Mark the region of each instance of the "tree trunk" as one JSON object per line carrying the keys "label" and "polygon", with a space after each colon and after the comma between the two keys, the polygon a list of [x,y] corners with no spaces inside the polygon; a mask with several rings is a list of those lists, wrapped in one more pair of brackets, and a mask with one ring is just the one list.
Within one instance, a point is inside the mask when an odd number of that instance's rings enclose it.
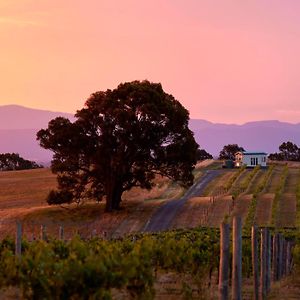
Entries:
{"label": "tree trunk", "polygon": [[118,178],[114,177],[112,177],[111,180],[108,180],[105,187],[106,195],[106,205],[105,210],[106,212],[110,212],[114,210],[118,210],[120,207],[121,198],[123,191],[122,187],[122,183]]}

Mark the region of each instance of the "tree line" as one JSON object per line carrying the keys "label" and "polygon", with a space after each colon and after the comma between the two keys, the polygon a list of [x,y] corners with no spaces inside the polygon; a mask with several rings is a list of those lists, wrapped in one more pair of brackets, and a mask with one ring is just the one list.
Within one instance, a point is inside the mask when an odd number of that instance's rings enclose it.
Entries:
{"label": "tree line", "polygon": [[295,144],[289,141],[287,142],[283,142],[279,147],[279,152],[272,153],[269,155],[269,159],[279,161],[300,161],[300,148]]}
{"label": "tree line", "polygon": [[42,166],[33,161],[27,160],[23,158],[17,153],[4,153],[0,154],[0,171],[7,171],[20,170],[33,169],[42,168]]}

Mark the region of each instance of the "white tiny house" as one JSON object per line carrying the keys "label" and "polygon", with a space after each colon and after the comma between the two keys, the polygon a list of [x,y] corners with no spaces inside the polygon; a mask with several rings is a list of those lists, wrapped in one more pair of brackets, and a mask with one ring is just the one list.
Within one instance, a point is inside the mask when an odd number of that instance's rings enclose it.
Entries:
{"label": "white tiny house", "polygon": [[244,151],[240,152],[237,152],[235,155],[235,165],[236,167],[240,167],[244,165],[246,165],[246,167],[254,167],[258,165],[259,165],[262,167],[266,167],[267,165],[267,153],[263,152],[251,152]]}

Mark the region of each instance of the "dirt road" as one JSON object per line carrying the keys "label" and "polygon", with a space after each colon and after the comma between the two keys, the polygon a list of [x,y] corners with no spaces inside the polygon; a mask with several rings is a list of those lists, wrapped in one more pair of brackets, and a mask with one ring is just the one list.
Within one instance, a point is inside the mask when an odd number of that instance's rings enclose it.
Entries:
{"label": "dirt road", "polygon": [[144,232],[152,232],[163,231],[169,229],[173,220],[176,216],[177,212],[181,209],[184,204],[189,198],[199,196],[204,190],[211,180],[212,180],[222,172],[222,170],[207,170],[200,178],[185,194],[182,198],[170,201],[158,208],[151,218],[146,224],[142,230]]}

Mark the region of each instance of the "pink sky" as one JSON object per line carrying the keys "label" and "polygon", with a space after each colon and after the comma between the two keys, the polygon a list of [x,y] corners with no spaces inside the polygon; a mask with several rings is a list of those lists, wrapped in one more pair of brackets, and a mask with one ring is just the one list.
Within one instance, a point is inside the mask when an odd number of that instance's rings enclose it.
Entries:
{"label": "pink sky", "polygon": [[296,123],[300,121],[300,1],[296,0],[202,0],[118,0],[0,0],[0,105],[13,104],[58,111],[73,112],[82,107],[86,99],[92,92],[116,87],[118,83],[137,79],[161,82],[165,90],[175,96],[190,112],[191,117],[205,119],[215,122],[240,123],[253,120],[274,119]]}

